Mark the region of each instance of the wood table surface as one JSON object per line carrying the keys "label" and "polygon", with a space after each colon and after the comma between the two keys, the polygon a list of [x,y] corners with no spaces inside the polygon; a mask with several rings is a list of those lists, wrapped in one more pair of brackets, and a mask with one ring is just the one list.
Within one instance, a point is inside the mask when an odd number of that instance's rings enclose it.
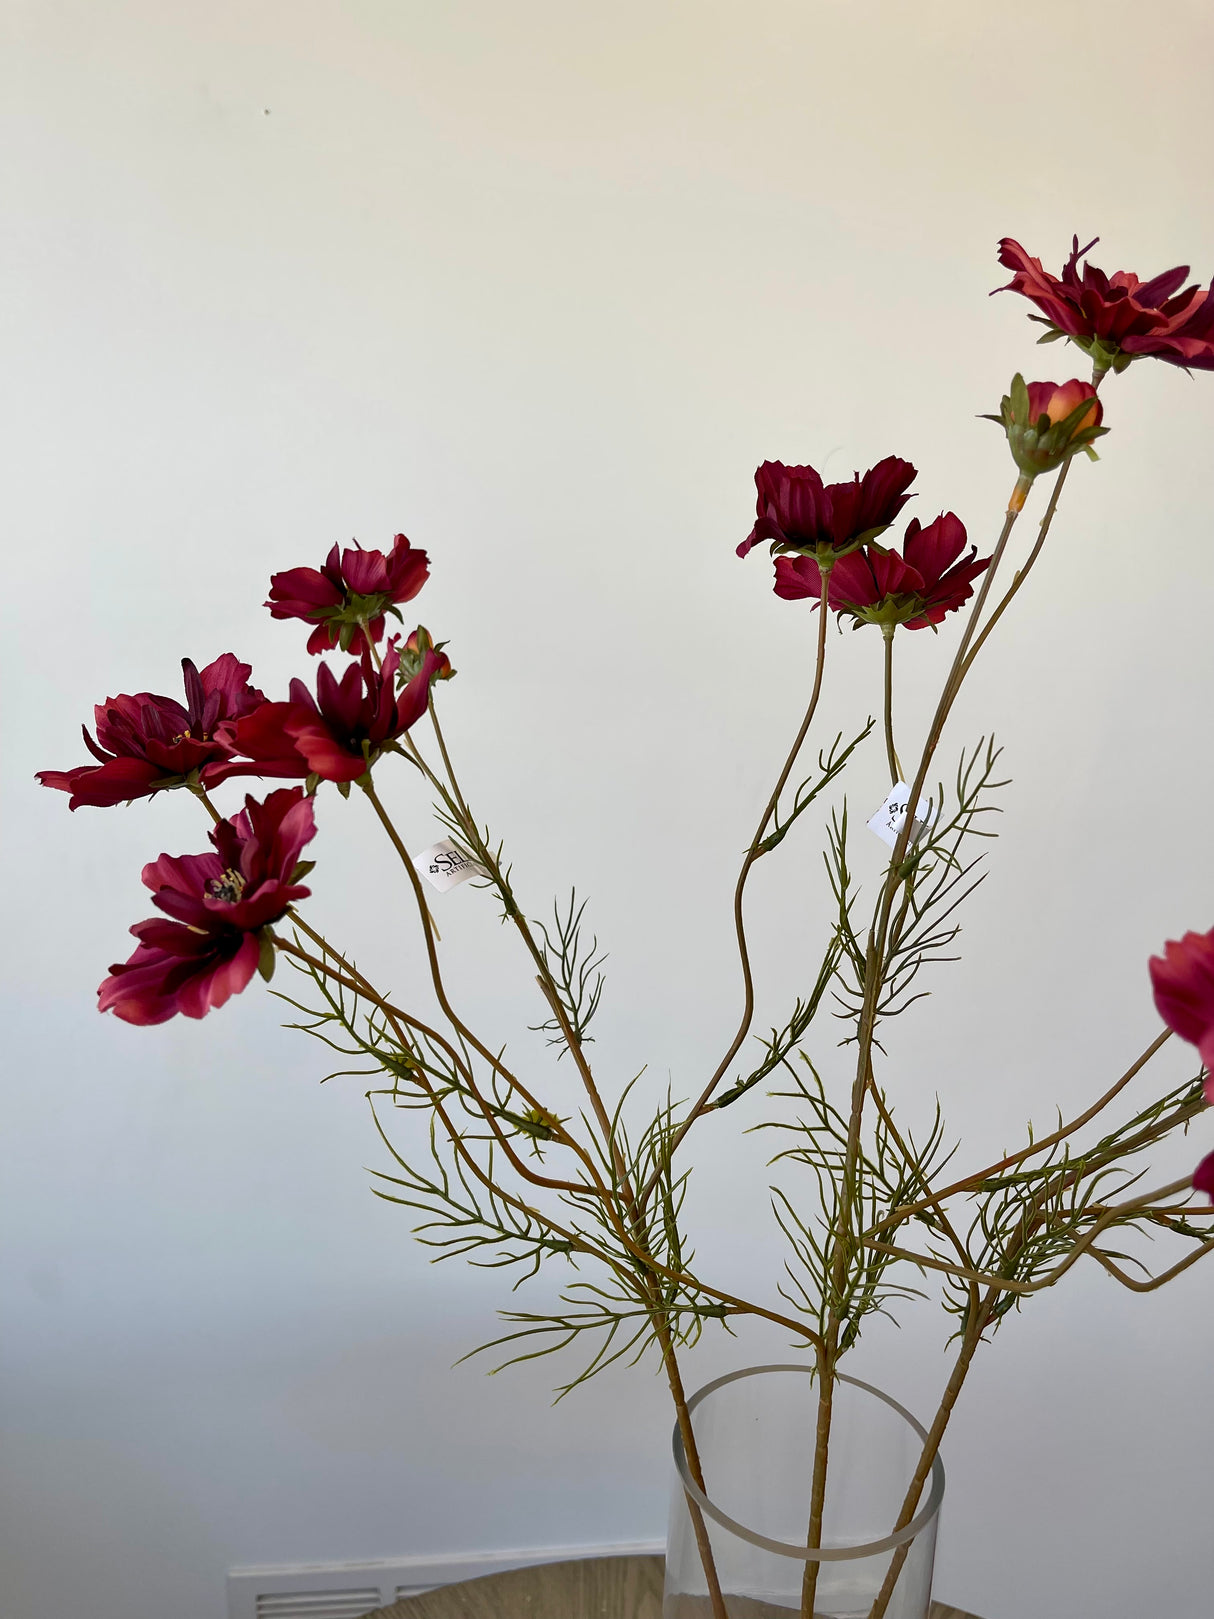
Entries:
{"label": "wood table surface", "polygon": [[[584,1559],[529,1567],[443,1587],[420,1596],[405,1598],[366,1619],[662,1619],[663,1559],[657,1555]],[[933,1602],[930,1619],[975,1619],[961,1610]],[[748,1602],[745,1610],[753,1619],[793,1612]],[[746,1619],[740,1607],[735,1619]],[[688,1619],[698,1610],[688,1606]]]}

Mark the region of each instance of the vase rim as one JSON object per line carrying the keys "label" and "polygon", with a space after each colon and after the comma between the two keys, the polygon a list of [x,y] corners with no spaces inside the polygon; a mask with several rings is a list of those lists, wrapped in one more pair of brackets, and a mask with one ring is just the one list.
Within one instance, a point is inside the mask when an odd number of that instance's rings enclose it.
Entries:
{"label": "vase rim", "polygon": [[[774,1553],[808,1562],[843,1561],[875,1556],[912,1541],[938,1512],[944,1492],[945,1474],[939,1453],[934,1457],[926,1501],[911,1522],[902,1529],[877,1540],[854,1546],[810,1548],[765,1536],[731,1518],[701,1490],[689,1473],[681,1432],[676,1421],[673,1434],[674,1464],[687,1495],[716,1522],[744,1540]],[[777,1363],[739,1369],[708,1382],[686,1401],[689,1416],[706,1397],[734,1381],[767,1373],[796,1373],[813,1376],[816,1368],[800,1363]],[[876,1386],[842,1373],[835,1373],[837,1380],[868,1392],[896,1411],[925,1443],[928,1438],[927,1430],[904,1406]]]}

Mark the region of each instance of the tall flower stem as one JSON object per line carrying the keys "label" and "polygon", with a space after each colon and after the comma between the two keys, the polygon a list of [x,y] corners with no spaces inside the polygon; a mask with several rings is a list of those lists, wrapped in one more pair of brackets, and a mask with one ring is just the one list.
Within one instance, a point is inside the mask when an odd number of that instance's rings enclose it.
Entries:
{"label": "tall flower stem", "polygon": [[887,757],[891,778],[891,787],[896,785],[902,778],[901,767],[897,755],[894,740],[892,706],[893,678],[893,640],[896,626],[883,624],[881,628],[884,642],[884,722]]}
{"label": "tall flower stem", "polygon": [[[824,1511],[835,1381],[834,1358],[823,1349],[818,1358],[818,1397],[810,1507],[806,1541],[807,1549],[820,1547]],[[814,1619],[815,1596],[821,1566],[818,1561],[807,1558],[803,1574],[800,1611],[802,1619]]]}
{"label": "tall flower stem", "polygon": [[[915,813],[934,755],[958,693],[978,651],[1027,572],[1025,568],[979,634],[981,616],[1027,490],[1024,478],[1017,481],[992,559],[968,619],[934,715],[909,796],[905,823],[895,847],[875,924],[869,936],[858,1057],[840,1199],[840,1229],[836,1234],[834,1274],[838,1298],[850,1256],[853,1187],[867,1077],[870,1067],[890,917],[914,823]],[[918,1497],[983,1330],[986,1314],[979,1310],[977,1326],[965,1340],[897,1525],[904,1528],[917,1508]],[[869,1619],[882,1619],[908,1551],[899,1547]],[[1051,526],[1070,460],[1062,465],[1041,524],[1033,559],[1038,555]],[[838,1321],[833,1306],[828,1327],[828,1345],[837,1342]]]}
{"label": "tall flower stem", "polygon": [[[848,1268],[858,1245],[852,1230],[863,1111],[868,1087],[887,937],[895,896],[905,880],[903,869],[919,798],[964,671],[965,658],[1023,501],[1022,481],[1016,482],[996,546],[944,685],[909,796],[905,821],[892,854],[878,909],[867,940],[856,1074],[852,1089],[846,1144],[841,1168],[830,1272],[830,1297],[823,1348],[819,1361],[821,1379],[808,1545],[820,1543],[821,1505],[816,1525],[813,1520],[814,1498],[824,1490],[832,1411],[834,1372],[840,1349],[842,1318],[839,1302],[844,1298]],[[802,1595],[802,1619],[811,1619],[818,1564],[807,1565]]]}

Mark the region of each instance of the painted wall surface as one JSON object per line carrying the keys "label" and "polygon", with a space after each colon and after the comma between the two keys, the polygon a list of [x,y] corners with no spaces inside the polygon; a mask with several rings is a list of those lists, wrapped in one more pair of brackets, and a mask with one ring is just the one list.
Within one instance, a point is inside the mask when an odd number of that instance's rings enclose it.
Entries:
{"label": "painted wall surface", "polygon": [[[431,1269],[405,1214],[371,1198],[368,1170],[388,1167],[355,1079],[338,1079],[258,987],[203,1022],[137,1031],[94,1013],[94,987],[146,908],[137,873],[146,858],[201,845],[198,807],[184,795],[73,816],[31,774],[83,759],[77,727],[107,692],[174,689],[178,659],[238,650],[273,694],[304,661],[301,635],[261,610],[270,571],[319,560],[334,540],[382,544],[402,528],[434,558],[420,616],[450,642],[460,676],[443,701],[470,795],[508,847],[532,910],[576,880],[611,959],[597,1052],[604,1074],[696,1091],[732,1033],[740,997],[728,915],[735,864],[805,701],[814,618],[770,595],[766,559],[738,562],[760,459],[808,460],[841,478],[893,452],[919,465],[920,516],[953,507],[981,540],[996,532],[1011,476],[1000,434],[983,421],[1018,366],[1066,376],[1072,355],[1037,349],[1020,300],[987,298],[1005,232],[1058,266],[1076,230],[1109,268],[1214,270],[1209,184],[1214,16],[1199,0],[1042,4],[668,0],[153,4],[148,0],[7,0],[3,54],[4,354],[4,1156],[0,1613],[7,1619],[221,1619],[229,1566],[642,1538],[663,1533],[669,1412],[655,1376],[614,1372],[552,1410],[553,1363],[485,1379],[485,1362],[451,1363],[495,1332],[500,1282],[457,1265]],[[993,729],[1012,777],[988,881],[967,909],[964,959],[891,1034],[886,1077],[912,1115],[936,1095],[977,1156],[1083,1105],[1156,1035],[1145,961],[1166,937],[1214,923],[1210,834],[1214,378],[1146,363],[1111,381],[1101,465],[1077,467],[1050,547],[961,701],[944,756]],[[1214,1575],[1208,1516],[1214,1268],[1143,1299],[1085,1267],[1027,1307],[982,1355],[949,1436],[938,1594],[994,1619],[1203,1619]],[[421,983],[420,948],[365,808],[324,798],[312,916],[403,995]],[[763,1156],[736,1112],[702,1127],[691,1207],[700,1262],[726,1281],[777,1275]],[[827,905],[813,826],[756,878],[751,906],[763,1028],[780,1019],[822,935]],[[454,985],[471,1018],[503,1039],[538,1019],[529,971],[475,890],[437,900]],[[852,1368],[927,1410],[946,1375],[942,1318],[910,1307],[901,1328],[874,1327]],[[831,641],[829,735],[880,702],[874,634]],[[920,734],[957,630],[902,647],[901,734]],[[778,1332],[705,1341],[688,1381],[788,1351]],[[413,843],[437,836],[426,799],[401,774],[391,798]],[[852,771],[853,814],[881,802],[884,762],[875,743]],[[1180,1173],[1214,1142],[1202,1120],[1164,1173]],[[1160,1077],[1184,1079],[1191,1055],[1169,1049]],[[856,856],[871,886],[882,851],[873,839]],[[824,1030],[819,1054],[832,1076],[847,1070]]]}

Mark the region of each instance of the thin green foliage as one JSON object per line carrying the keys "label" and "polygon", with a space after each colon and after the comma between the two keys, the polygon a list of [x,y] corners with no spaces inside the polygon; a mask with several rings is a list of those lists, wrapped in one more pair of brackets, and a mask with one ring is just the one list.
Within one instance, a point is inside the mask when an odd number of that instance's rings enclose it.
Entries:
{"label": "thin green foliage", "polygon": [[[804,1053],[799,1067],[787,1061],[782,1065],[792,1081],[792,1089],[772,1093],[799,1106],[795,1120],[766,1122],[755,1127],[793,1135],[793,1144],[780,1150],[771,1161],[796,1164],[809,1171],[816,1196],[813,1208],[781,1186],[771,1187],[773,1213],[793,1252],[780,1292],[795,1309],[811,1317],[822,1334],[832,1313],[841,1321],[840,1353],[858,1340],[864,1318],[875,1313],[889,1315],[892,1302],[924,1296],[920,1290],[888,1278],[893,1257],[854,1242],[848,1245],[841,1289],[835,1282],[840,1226],[839,1211],[848,1158],[849,1117],[830,1100],[822,1076]],[[879,1111],[870,1120],[852,1165],[852,1201],[864,1224],[875,1224],[915,1197],[945,1163],[943,1122],[939,1107],[922,1148],[909,1137],[895,1138],[884,1114]]]}
{"label": "thin green foliage", "polygon": [[[533,923],[542,940],[542,952],[570,1029],[579,1045],[593,1042],[587,1028],[598,1009],[604,985],[604,976],[600,969],[607,956],[599,952],[597,935],[585,941],[582,924],[587,902],[577,903],[576,893],[571,890],[567,907],[563,912],[559,902],[554,903],[552,930],[541,922]],[[558,1048],[558,1058],[568,1050],[564,1033],[558,1020],[554,1017],[538,1025],[531,1025],[532,1032],[546,1033],[549,1045]]]}
{"label": "thin green foliage", "polygon": [[852,755],[873,729],[874,721],[870,716],[861,732],[844,746],[842,732],[837,734],[830,748],[819,752],[817,778],[810,776],[801,783],[794,793],[792,806],[787,815],[781,820],[778,806],[773,815],[774,829],[759,842],[756,850],[760,855],[768,853],[782,841],[797,820],[819,796],[845,769]]}
{"label": "thin green foliage", "polygon": [[[937,786],[934,804],[941,810],[904,861],[899,875],[902,895],[893,912],[878,970],[875,1025],[900,1014],[930,991],[914,988],[923,967],[957,959],[948,952],[961,931],[954,914],[985,878],[978,870],[985,857],[966,852],[969,839],[996,837],[984,819],[1000,811],[989,799],[1009,782],[995,777],[1001,749],[984,737],[972,751],[963,752],[956,773],[951,811],[946,815],[944,785]],[[828,871],[840,908],[840,926],[848,924],[835,993],[837,1016],[854,1026],[844,1045],[858,1038],[868,976],[874,966],[850,923],[851,879],[846,860],[846,825],[833,824],[827,852]]]}

